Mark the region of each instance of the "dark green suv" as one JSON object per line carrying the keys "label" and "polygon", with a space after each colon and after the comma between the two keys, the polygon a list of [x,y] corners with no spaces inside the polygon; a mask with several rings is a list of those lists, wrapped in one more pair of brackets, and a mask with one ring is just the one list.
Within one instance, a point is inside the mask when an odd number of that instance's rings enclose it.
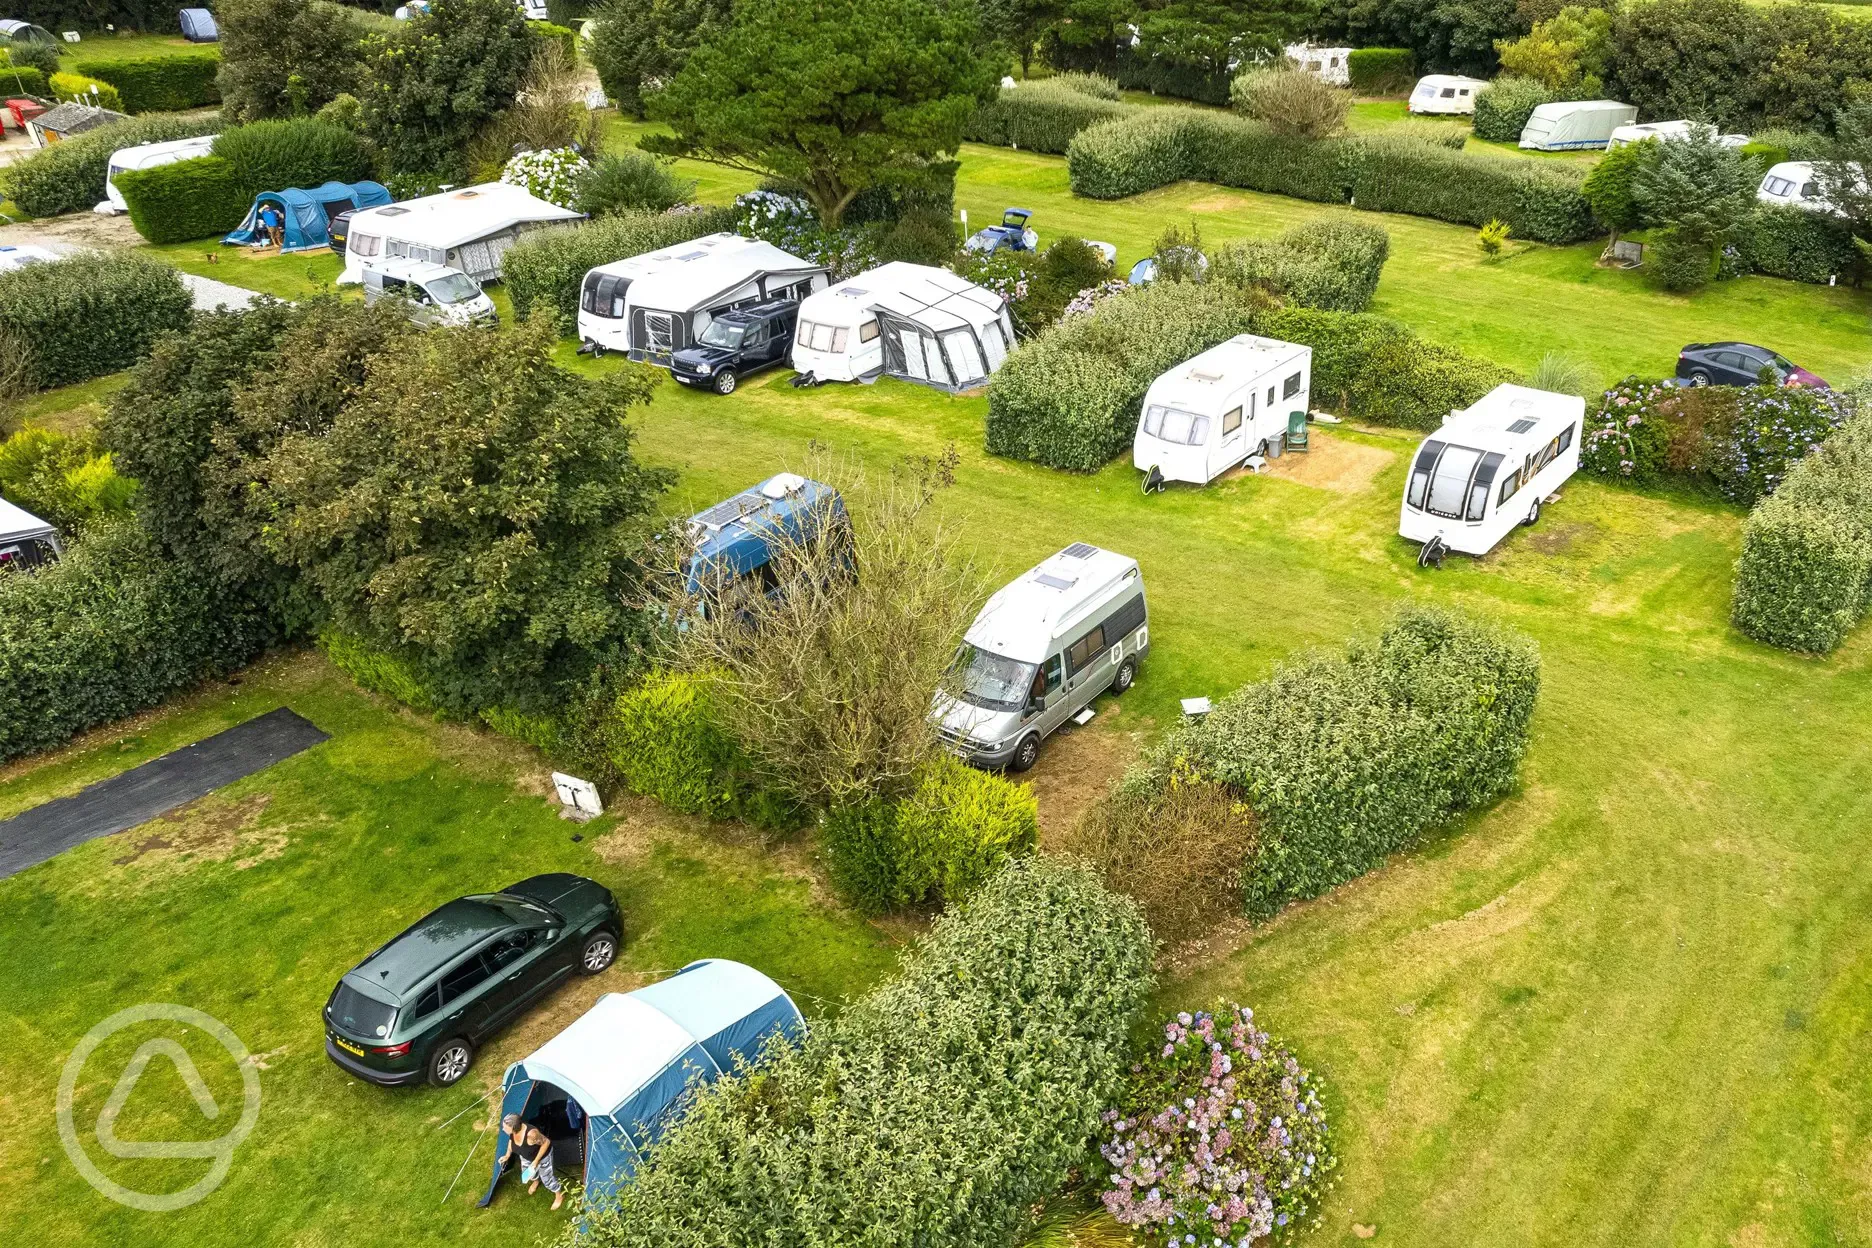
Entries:
{"label": "dark green suv", "polygon": [[623,935],[622,916],[609,889],[572,873],[533,876],[497,893],[466,896],[435,910],[378,949],[340,980],[324,1009],[328,1056],[348,1073],[387,1087],[427,1080],[438,1087],[452,1085],[467,1072],[479,1046],[570,973],[597,974],[613,964]]}

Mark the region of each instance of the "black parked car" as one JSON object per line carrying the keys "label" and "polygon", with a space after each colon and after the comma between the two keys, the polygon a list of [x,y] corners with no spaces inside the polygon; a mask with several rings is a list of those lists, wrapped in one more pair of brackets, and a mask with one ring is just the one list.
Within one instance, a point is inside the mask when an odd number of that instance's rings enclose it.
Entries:
{"label": "black parked car", "polygon": [[713,319],[695,344],[677,351],[672,356],[671,374],[684,385],[708,387],[723,395],[733,393],[741,376],[789,359],[800,305],[794,301],[776,301],[727,312]]}
{"label": "black parked car", "polygon": [[328,231],[329,247],[332,252],[341,256],[345,254],[349,226],[357,210],[353,209],[342,212],[328,221]]}
{"label": "black parked car", "polygon": [[558,873],[530,877],[498,893],[466,896],[438,908],[378,949],[339,981],[325,1008],[328,1057],[350,1074],[387,1087],[426,1080],[438,1086],[452,1085],[468,1071],[478,1047],[574,970],[588,975],[602,972],[614,962],[623,933],[622,915],[609,889],[580,876]]}
{"label": "black parked car", "polygon": [[1758,384],[1764,369],[1768,369],[1779,384],[1828,389],[1828,382],[1768,348],[1740,342],[1692,343],[1681,350],[1675,375],[1694,386],[1706,385],[1751,386]]}

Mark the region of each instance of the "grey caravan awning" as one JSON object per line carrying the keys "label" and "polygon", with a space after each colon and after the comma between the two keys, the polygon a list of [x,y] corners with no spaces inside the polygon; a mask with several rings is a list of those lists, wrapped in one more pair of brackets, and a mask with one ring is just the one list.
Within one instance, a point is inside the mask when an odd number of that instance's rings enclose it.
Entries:
{"label": "grey caravan awning", "polygon": [[893,307],[880,304],[875,309],[884,338],[884,371],[888,375],[954,392],[983,386],[1013,345],[1004,340],[999,296],[977,289],[959,292],[931,290],[935,298],[920,306],[911,291]]}

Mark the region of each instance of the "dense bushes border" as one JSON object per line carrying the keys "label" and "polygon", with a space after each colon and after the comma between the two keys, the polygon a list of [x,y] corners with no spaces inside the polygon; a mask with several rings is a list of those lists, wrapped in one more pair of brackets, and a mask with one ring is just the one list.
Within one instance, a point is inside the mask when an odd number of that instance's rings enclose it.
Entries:
{"label": "dense bushes border", "polygon": [[574,228],[537,231],[521,238],[502,258],[503,281],[512,300],[516,319],[525,320],[538,308],[549,308],[558,315],[563,330],[569,332],[576,319],[582,278],[591,268],[716,232],[735,229],[738,217],[732,208],[711,208],[703,210],[653,214],[629,212],[581,223]]}
{"label": "dense bushes border", "polygon": [[34,361],[32,382],[41,389],[66,385],[122,370],[148,354],[159,334],[187,327],[194,303],[177,270],[144,256],[122,251],[78,253],[60,260],[0,274],[0,328],[28,345]]}
{"label": "dense bushes border", "polygon": [[1063,155],[1078,132],[1093,124],[1134,111],[1130,107],[1116,100],[1102,98],[1044,79],[1002,88],[996,99],[978,108],[963,132],[967,141]]}
{"label": "dense bushes border", "polygon": [[210,48],[191,52],[106,60],[76,60],[70,67],[76,72],[110,84],[117,89],[125,109],[132,113],[180,111],[218,103],[221,97],[215,80],[221,59],[217,50]]}
{"label": "dense bushes border", "polygon": [[1397,94],[1410,91],[1416,78],[1416,55],[1408,48],[1367,47],[1353,49],[1347,57],[1348,85],[1358,94],[1373,95]]}
{"label": "dense bushes border", "polygon": [[123,147],[214,134],[220,129],[219,117],[195,118],[153,116],[129,119],[51,145],[0,171],[0,185],[21,210],[37,218],[77,211],[88,211],[105,197],[105,178],[110,154]]}

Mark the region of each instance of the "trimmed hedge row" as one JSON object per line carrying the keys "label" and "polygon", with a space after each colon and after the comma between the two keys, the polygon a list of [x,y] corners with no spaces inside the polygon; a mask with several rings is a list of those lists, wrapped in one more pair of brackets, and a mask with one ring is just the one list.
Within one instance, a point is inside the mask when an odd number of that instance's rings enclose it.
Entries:
{"label": "trimmed hedge row", "polygon": [[42,389],[66,385],[128,368],[149,353],[159,334],[186,327],[192,315],[193,300],[176,269],[127,251],[80,253],[55,261],[0,274],[0,330],[27,344],[34,358],[33,384]]}
{"label": "trimmed hedge row", "polygon": [[1500,142],[1517,142],[1535,108],[1556,99],[1555,95],[1537,80],[1509,75],[1503,75],[1478,92],[1475,98],[1473,130],[1478,139]]}
{"label": "trimmed hedge row", "polygon": [[117,89],[124,107],[131,113],[181,111],[220,102],[220,93],[215,79],[221,61],[217,50],[205,49],[186,53],[107,60],[76,60],[71,67],[75,72],[110,84]]}
{"label": "trimmed hedge row", "polygon": [[26,95],[44,98],[49,95],[47,79],[43,71],[33,66],[18,66],[9,64],[0,67],[0,83],[9,93],[16,92]]}
{"label": "trimmed hedge row", "polygon": [[1281,136],[1258,122],[1234,116],[1173,107],[1144,109],[1088,127],[1072,140],[1067,155],[1073,192],[1097,199],[1120,199],[1180,180],[1191,179],[1322,202],[1351,203],[1368,210],[1397,212],[1471,225],[1502,219],[1517,237],[1564,244],[1593,236],[1597,231],[1579,185],[1584,173],[1570,165],[1471,155],[1420,138],[1350,137],[1317,141]]}
{"label": "trimmed hedge row", "polygon": [[908,798],[893,804],[880,801],[829,811],[821,833],[835,885],[861,909],[871,914],[938,900],[953,903],[970,894],[1010,859],[1031,855],[1037,845],[1037,801],[1029,787],[967,766],[945,754],[930,766]]}
{"label": "trimmed hedge row", "polygon": [[[1068,83],[1057,84],[1053,79],[1045,79],[1002,88],[995,100],[978,108],[964,131],[964,140],[1063,155],[1078,132],[1097,123],[1135,110],[1119,101],[1089,94]],[[1089,76],[1070,75],[1075,79]]]}
{"label": "trimmed hedge row", "polygon": [[1257,819],[1258,835],[1244,879],[1247,910],[1256,917],[1270,915],[1288,901],[1315,896],[1372,870],[1432,827],[1458,812],[1485,805],[1513,787],[1541,684],[1537,643],[1518,633],[1451,610],[1418,606],[1401,609],[1376,640],[1353,640],[1343,654],[1323,653],[1279,666],[1271,677],[1224,697],[1206,718],[1181,721],[1125,779],[1126,792],[1162,792],[1174,774],[1191,772],[1220,782],[1249,803]]}
{"label": "trimmed hedge row", "polygon": [[1872,606],[1872,413],[1856,416],[1792,469],[1777,491],[1754,508],[1745,526],[1732,612],[1735,627],[1755,639],[1788,650],[1824,654],[1836,649]]}
{"label": "trimmed hedge row", "polygon": [[558,315],[563,330],[569,331],[575,322],[582,279],[591,268],[712,233],[736,228],[738,217],[733,208],[710,208],[702,211],[659,214],[625,212],[582,223],[575,228],[537,231],[520,239],[502,258],[503,280],[518,320],[525,320],[538,308],[549,308]]}
{"label": "trimmed hedge row", "polygon": [[1355,48],[1347,57],[1349,87],[1359,94],[1380,95],[1407,92],[1413,86],[1416,75],[1416,56],[1410,48]]}
{"label": "trimmed hedge row", "polygon": [[1237,241],[1215,253],[1213,279],[1244,288],[1255,287],[1300,307],[1351,312],[1364,311],[1373,297],[1388,257],[1389,235],[1380,225],[1335,217],[1313,221],[1287,231],[1273,239]]}
{"label": "trimmed hedge row", "polygon": [[210,155],[144,169],[119,171],[114,182],[125,200],[132,225],[149,243],[161,244],[206,238],[225,233],[239,225],[252,201],[233,163],[218,156]]}
{"label": "trimmed hedge row", "polygon": [[1824,284],[1837,275],[1842,278],[1856,271],[1861,261],[1849,227],[1830,215],[1782,205],[1763,205],[1730,233],[1730,244],[1735,247],[1744,265],[1753,272],[1802,282]]}
{"label": "trimmed hedge row", "polygon": [[903,960],[900,973],[830,1020],[818,1022],[800,1048],[771,1048],[758,1071],[736,1072],[695,1093],[682,1117],[611,1205],[587,1212],[581,1242],[605,1248],[716,1248],[720,1245],[912,1244],[930,1248],[969,1248],[1013,1243],[1030,1227],[1034,1209],[1083,1164],[1102,1109],[1115,1099],[1130,1057],[1129,1036],[1153,985],[1152,938],[1134,901],[1110,892],[1078,864],[1040,857],[1010,864],[932,929]]}
{"label": "trimmed hedge row", "polygon": [[221,128],[219,118],[182,118],[154,116],[126,120],[53,144],[12,165],[0,169],[0,185],[23,211],[37,218],[89,210],[105,196],[105,176],[110,155],[122,147],[213,134]]}
{"label": "trimmed hedge row", "polygon": [[990,383],[985,447],[991,454],[1032,461],[1071,471],[1093,472],[1117,455],[1132,440],[1143,396],[1154,378],[1171,366],[1253,327],[1254,305],[1233,288],[1163,281],[1100,303],[1089,312],[1069,318],[1017,347]]}
{"label": "trimmed hedge row", "polygon": [[1282,308],[1261,313],[1255,320],[1255,333],[1312,347],[1311,397],[1314,404],[1356,420],[1422,430],[1437,429],[1452,410],[1468,406],[1500,384],[1517,378],[1511,370],[1453,348],[1427,342],[1403,324],[1373,314]]}
{"label": "trimmed hedge row", "polygon": [[94,526],[55,563],[28,574],[0,575],[0,760],[54,746],[87,729],[141,711],[195,681],[243,666],[271,641],[271,630],[262,615],[218,597],[208,578],[187,562],[169,558],[131,522]]}
{"label": "trimmed hedge row", "polygon": [[47,84],[51,95],[60,100],[78,100],[84,103],[93,104],[109,110],[121,112],[124,108],[119,92],[110,83],[72,72],[58,72],[48,75]]}

